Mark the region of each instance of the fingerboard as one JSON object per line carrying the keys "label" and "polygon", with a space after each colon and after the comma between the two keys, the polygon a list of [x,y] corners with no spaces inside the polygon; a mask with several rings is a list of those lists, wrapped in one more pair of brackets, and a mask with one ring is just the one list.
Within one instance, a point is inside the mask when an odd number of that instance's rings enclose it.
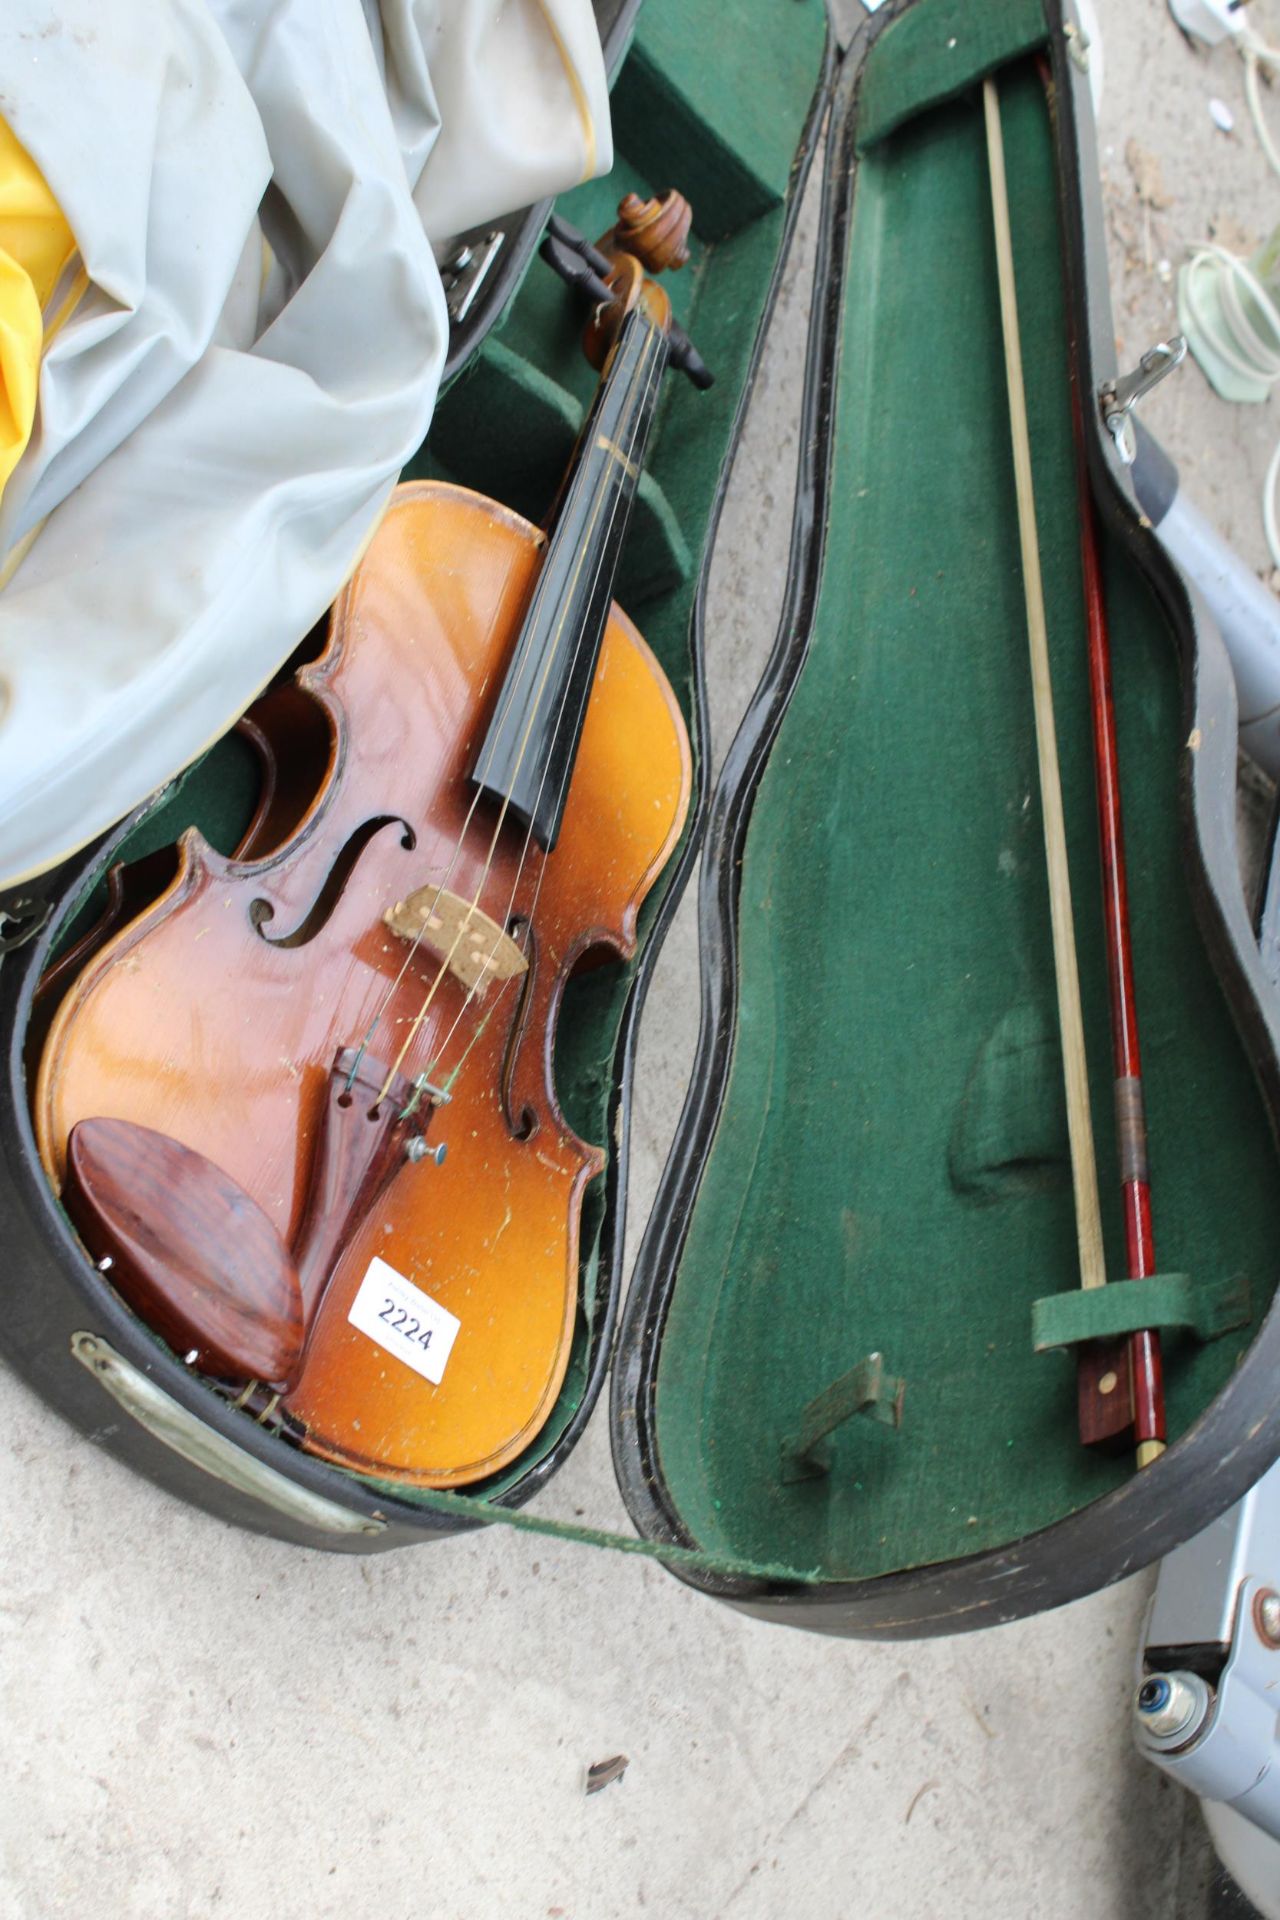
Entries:
{"label": "fingerboard", "polygon": [[506,805],[508,814],[550,852],[558,836],[615,582],[669,350],[667,334],[638,307],[624,321],[579,442],[577,458],[560,503],[538,579],[472,777],[483,793]]}

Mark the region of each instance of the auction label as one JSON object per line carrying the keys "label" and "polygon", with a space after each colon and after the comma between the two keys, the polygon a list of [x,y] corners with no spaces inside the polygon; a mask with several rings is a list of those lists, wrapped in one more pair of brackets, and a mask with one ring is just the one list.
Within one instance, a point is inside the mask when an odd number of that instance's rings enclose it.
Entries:
{"label": "auction label", "polygon": [[394,1357],[433,1383],[440,1384],[461,1323],[459,1319],[377,1256],[371,1262],[349,1310],[348,1321]]}

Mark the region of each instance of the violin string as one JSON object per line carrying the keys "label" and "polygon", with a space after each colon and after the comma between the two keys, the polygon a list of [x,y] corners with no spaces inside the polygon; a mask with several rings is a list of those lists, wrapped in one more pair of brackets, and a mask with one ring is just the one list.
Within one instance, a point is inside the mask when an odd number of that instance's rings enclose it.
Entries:
{"label": "violin string", "polygon": [[[384,991],[362,1039],[348,1077],[347,1087],[349,1091],[362,1058],[393,997],[402,983],[426,932],[429,919],[451,878],[466,842],[466,836],[484,791],[477,786],[458,835],[447,867],[422,915],[419,927],[398,970]],[[514,678],[503,685],[492,725],[496,725],[513,705],[530,664],[530,655],[525,655],[520,661]],[[536,720],[537,704],[530,722],[530,732]]]}
{"label": "violin string", "polygon": [[[375,1105],[385,1099],[419,1033],[439,989],[451,970],[456,953],[470,927],[487,883],[510,804],[509,795],[504,794],[489,842],[477,889],[458,925],[448,950],[440,959],[438,969],[380,1088]],[[510,781],[513,786],[520,772],[525,752],[535,726],[542,695],[554,656],[553,647],[549,647]],[[591,533],[603,498],[601,493],[586,532]]]}
{"label": "violin string", "polygon": [[[422,911],[421,922],[409,945],[400,967],[386,988],[361,1039],[347,1077],[346,1092],[351,1091],[361,1062],[389,1005],[406,977],[425,935],[427,927],[460,857],[467,832],[480,797],[478,788],[473,797],[448,865],[429,902]],[[385,1087],[378,1097],[384,1098]]]}
{"label": "violin string", "polygon": [[[409,944],[402,963],[386,987],[364,1032],[348,1075],[347,1092],[351,1090],[360,1063],[394,997],[401,986],[424,939],[430,920],[456,868],[466,843],[466,838],[482,796],[482,788],[476,786],[445,870],[429,900],[422,909],[419,927]],[[531,663],[527,654],[520,661],[510,687],[504,686],[503,697],[507,703],[514,699]]]}
{"label": "violin string", "polygon": [[[533,834],[532,824],[543,796],[550,764],[544,766],[502,924],[509,925],[530,852]],[[647,416],[653,388],[659,383],[666,364],[665,356],[658,354],[650,373],[643,396],[638,404],[625,457],[631,460]],[[485,974],[482,969],[440,1044],[434,1050],[432,1067],[438,1067],[473,1001],[483,988]],[[532,927],[548,863],[544,855],[528,913],[524,917],[527,926]],[[450,1077],[449,1085],[454,1084],[460,1070],[491,1014],[491,1007]],[[557,811],[562,804],[574,768],[568,761],[562,773],[556,799]],[[583,690],[578,703],[577,717],[580,724],[592,691],[591,682]],[[576,665],[586,635],[581,631],[575,644],[569,680],[572,685],[572,666]],[[556,734],[565,720],[568,695],[556,722]]]}
{"label": "violin string", "polygon": [[[346,1090],[351,1091],[360,1064],[393,998],[402,984],[423,941],[431,917],[454,872],[465,845],[467,835],[484,791],[477,786],[458,834],[448,864],[429,901],[422,910],[420,922],[399,968],[383,992],[360,1042],[347,1077]],[[512,680],[504,682],[493,724],[497,723],[512,706],[531,663],[531,656],[527,654],[522,657]],[[384,1098],[390,1084],[390,1077],[379,1094],[379,1099]],[[459,935],[466,930],[469,919],[459,931]],[[536,719],[536,707],[530,728]]]}
{"label": "violin string", "polygon": [[[499,835],[509,809],[509,800],[504,797],[475,896],[469,905],[448,953],[443,957],[439,971],[412,1025],[392,1071],[398,1070],[417,1035],[437,991],[450,969],[454,954],[472,922],[490,877]],[[476,975],[442,1041],[434,1047],[429,1071],[438,1074],[448,1047],[474,1001],[487,983],[487,964],[498,946],[496,938],[488,955],[484,956]],[[510,923],[513,909],[533,841],[533,828],[544,791],[550,760],[544,766],[530,816],[505,913],[499,925],[499,939]],[[535,726],[551,662],[549,657],[511,779],[513,784],[523,762],[526,749]],[[447,1079],[446,1091],[456,1083],[457,1074],[491,1015],[492,1007],[465,1050],[462,1061]],[[570,680],[585,637],[581,631],[576,639],[570,666]],[[553,730],[553,740],[558,732],[563,719],[563,707]],[[587,531],[591,531],[599,510],[598,504]],[[596,581],[603,563],[603,554],[597,564]],[[416,1098],[405,1110],[407,1115],[417,1103]],[[540,874],[535,900],[542,887]],[[566,767],[566,779],[571,769]],[[499,1000],[507,986],[505,982]],[[562,783],[560,798],[565,790]]]}
{"label": "violin string", "polygon": [[[488,846],[476,892],[460,922],[447,953],[441,958],[439,968],[376,1096],[375,1107],[385,1099],[419,1033],[443,980],[448,976],[461,941],[469,929],[490,876],[501,832],[510,807],[509,795],[504,795]],[[547,651],[532,708],[508,784],[515,784],[537,723],[541,703],[554,659],[554,645],[569,614],[566,607]],[[655,344],[664,337],[656,328],[649,328],[643,341],[635,377],[647,371],[646,402],[654,386],[654,368],[645,363],[652,359],[660,376],[665,357],[654,352]],[[606,490],[602,487],[598,492],[584,538],[590,537],[603,506]],[[633,450],[645,409],[636,408],[628,457]],[[597,559],[597,583],[604,563],[603,551]],[[523,852],[517,874],[517,886],[525,858]],[[575,660],[583,638],[581,632],[575,647]],[[557,731],[563,717],[563,709],[556,721]],[[532,836],[526,834],[526,852]]]}

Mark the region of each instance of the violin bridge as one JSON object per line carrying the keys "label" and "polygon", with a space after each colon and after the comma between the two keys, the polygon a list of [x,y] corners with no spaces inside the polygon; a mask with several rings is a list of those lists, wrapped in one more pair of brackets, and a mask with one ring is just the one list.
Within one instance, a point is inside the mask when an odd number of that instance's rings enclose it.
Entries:
{"label": "violin bridge", "polygon": [[385,923],[402,939],[421,942],[469,991],[483,992],[491,981],[510,979],[528,970],[527,957],[512,937],[473,902],[429,884],[414,891],[384,914]]}

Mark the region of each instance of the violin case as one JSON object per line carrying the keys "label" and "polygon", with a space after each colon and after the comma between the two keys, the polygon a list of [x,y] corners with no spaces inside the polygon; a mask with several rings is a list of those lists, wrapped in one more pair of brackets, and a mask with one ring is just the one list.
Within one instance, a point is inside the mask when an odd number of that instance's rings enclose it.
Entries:
{"label": "violin case", "polygon": [[[839,48],[818,0],[650,0],[603,11],[616,76],[614,172],[563,197],[557,210],[591,238],[611,223],[620,194],[678,184],[695,208],[692,266],[664,284],[717,382],[710,394],[668,382],[618,589],[684,704],[698,768],[685,843],[648,902],[638,957],[577,978],[559,1023],[556,1078],[567,1117],[611,1156],[585,1201],[578,1335],[555,1415],[516,1465],[464,1494],[420,1492],[361,1478],[298,1451],[210,1389],[135,1318],[83,1252],[40,1167],[27,1108],[36,982],[97,914],[107,869],[173,843],[191,822],[227,852],[256,802],[254,764],[237,736],[9,909],[1,976],[0,1348],[25,1379],[97,1442],[169,1491],[236,1524],[314,1548],[375,1553],[497,1521],[610,1539],[527,1511],[596,1418],[609,1420],[616,1476],[638,1536],[615,1543],[660,1558],[692,1586],[757,1616],[836,1634],[899,1637],[972,1629],[1061,1604],[1152,1562],[1238,1499],[1280,1451],[1280,1331],[1272,1305],[1280,1246],[1278,1002],[1259,955],[1236,864],[1234,691],[1225,657],[1144,522],[1097,396],[1116,375],[1084,37],[1063,0],[890,0]],[[999,80],[1088,1053],[1109,1270],[1123,1271],[1099,878],[1070,381],[1080,382],[1110,615],[1156,1224],[1163,1262],[1187,1279],[1160,1292],[1171,1444],[1148,1470],[1078,1444],[1073,1354],[1033,1344],[1033,1303],[1071,1294],[1078,1278],[981,89],[987,73]],[[718,514],[804,185],[825,130],[825,168],[789,568],[774,650],[714,789],[707,778],[705,585]],[[454,378],[412,473],[446,476],[542,518],[593,389],[578,343],[582,309],[533,257],[546,207],[507,229],[499,266],[456,345]],[[622,1228],[637,1023],[656,957],[700,848],[701,1032],[686,1104],[623,1304]]]}

